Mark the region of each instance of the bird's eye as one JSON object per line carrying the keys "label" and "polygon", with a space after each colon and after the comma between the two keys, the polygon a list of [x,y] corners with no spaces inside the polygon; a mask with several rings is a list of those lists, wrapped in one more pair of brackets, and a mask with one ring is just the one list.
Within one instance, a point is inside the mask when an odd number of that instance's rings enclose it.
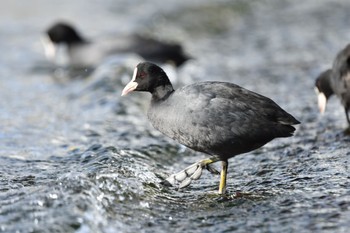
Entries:
{"label": "bird's eye", "polygon": [[142,79],[146,77],[146,73],[145,72],[141,72],[139,75],[140,78]]}

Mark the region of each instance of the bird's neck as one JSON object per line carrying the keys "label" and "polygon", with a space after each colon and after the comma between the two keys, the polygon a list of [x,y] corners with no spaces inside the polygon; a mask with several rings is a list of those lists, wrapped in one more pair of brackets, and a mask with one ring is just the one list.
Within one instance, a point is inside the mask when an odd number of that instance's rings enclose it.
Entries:
{"label": "bird's neck", "polygon": [[153,90],[152,95],[152,101],[158,101],[167,99],[170,95],[170,94],[174,92],[174,90],[171,84],[167,84],[158,86]]}
{"label": "bird's neck", "polygon": [[327,98],[327,99],[334,94],[334,92],[331,79],[332,79],[334,74],[332,70],[330,73],[321,80],[321,84],[323,88],[323,91]]}
{"label": "bird's neck", "polygon": [[80,38],[82,39],[71,41],[67,44],[69,48],[71,48],[77,46],[86,45],[91,43],[91,42],[87,40]]}

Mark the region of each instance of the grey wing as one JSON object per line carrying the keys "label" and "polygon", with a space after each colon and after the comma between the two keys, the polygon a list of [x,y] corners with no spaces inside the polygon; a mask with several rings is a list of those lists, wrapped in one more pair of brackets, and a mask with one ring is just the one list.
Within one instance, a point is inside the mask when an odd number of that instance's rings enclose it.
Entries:
{"label": "grey wing", "polygon": [[[211,83],[205,88],[201,87],[201,91],[193,95],[192,104],[190,105],[188,114],[192,115],[190,119],[191,121],[192,129],[196,129],[196,133],[202,135],[206,139],[207,143],[223,140],[227,140],[227,138],[241,138],[245,140],[266,140],[266,138],[271,138],[284,136],[288,136],[295,129],[288,125],[300,123],[296,119],[279,107],[275,102],[268,98],[240,87],[236,85],[228,83]],[[212,132],[221,132],[220,134]]]}

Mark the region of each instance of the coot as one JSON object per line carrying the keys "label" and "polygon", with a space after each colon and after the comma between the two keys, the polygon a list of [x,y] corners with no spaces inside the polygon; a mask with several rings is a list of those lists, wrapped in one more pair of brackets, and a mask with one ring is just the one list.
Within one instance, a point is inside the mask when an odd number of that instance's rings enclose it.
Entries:
{"label": "coot", "polygon": [[127,35],[107,40],[93,42],[86,39],[70,24],[63,22],[58,22],[49,28],[42,39],[47,58],[54,61],[57,65],[68,65],[77,67],[94,66],[107,56],[112,54],[121,53],[135,53],[145,59],[159,63],[164,63],[168,62],[172,63],[177,67],[181,66],[181,65],[190,58],[184,53],[181,45],[177,44],[172,44],[163,42],[150,38],[143,37],[139,35]]}
{"label": "coot", "polygon": [[125,87],[122,92],[122,97],[132,91],[143,91],[150,92],[152,96],[150,107],[148,111],[148,117],[155,128],[167,136],[184,145],[194,150],[211,155],[210,158],[199,161],[180,172],[171,176],[166,180],[171,184],[179,183],[180,188],[187,186],[194,180],[198,179],[202,173],[204,167],[213,173],[218,172],[209,165],[215,162],[222,161],[222,168],[219,189],[220,194],[225,194],[228,159],[236,155],[255,150],[275,138],[292,136],[295,129],[292,125],[301,123],[291,115],[282,109],[270,99],[231,83],[223,82],[199,82],[181,88],[175,91],[166,74],[161,68],[154,64],[147,62],[137,64],[132,79]]}
{"label": "coot", "polygon": [[329,69],[321,73],[315,82],[316,90],[318,93],[318,103],[321,114],[325,111],[327,100],[334,94],[340,99],[345,111],[347,121],[350,126],[350,121],[348,112],[350,109],[350,55],[350,44],[338,53],[334,61],[332,69]]}

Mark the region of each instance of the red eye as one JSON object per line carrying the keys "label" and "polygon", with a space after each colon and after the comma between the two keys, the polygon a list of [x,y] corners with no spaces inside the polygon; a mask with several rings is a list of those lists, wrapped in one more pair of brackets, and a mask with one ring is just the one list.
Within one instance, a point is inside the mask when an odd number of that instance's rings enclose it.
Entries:
{"label": "red eye", "polygon": [[146,73],[145,72],[141,72],[139,75],[140,78],[142,79],[146,77]]}

